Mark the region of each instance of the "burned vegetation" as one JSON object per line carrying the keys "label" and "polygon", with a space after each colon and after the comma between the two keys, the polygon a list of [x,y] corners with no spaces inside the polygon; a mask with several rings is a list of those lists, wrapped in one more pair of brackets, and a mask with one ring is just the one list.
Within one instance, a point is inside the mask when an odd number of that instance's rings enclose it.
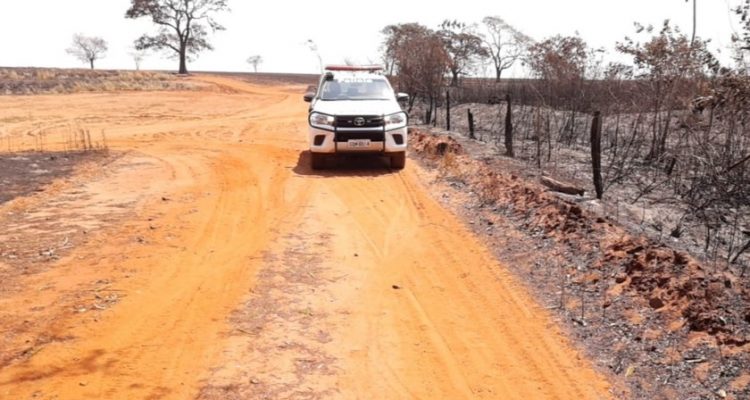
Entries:
{"label": "burned vegetation", "polygon": [[[564,318],[597,360],[625,383],[633,398],[744,398],[750,395],[750,283],[750,81],[746,60],[750,47],[750,27],[747,16],[750,1],[735,12],[742,18],[744,34],[734,39],[734,64],[721,65],[702,38],[684,33],[667,22],[658,27],[636,25],[635,34],[616,44],[616,51],[633,61],[629,63],[607,63],[605,51],[591,48],[580,36],[555,36],[536,42],[508,26],[506,42],[528,69],[525,79],[480,78],[482,65],[498,65],[484,24],[469,32],[486,41],[484,53],[466,46],[470,62],[457,77],[451,70],[451,53],[442,31],[411,24],[386,27],[385,54],[398,89],[412,94],[409,109],[415,125],[413,149],[419,158],[437,170],[438,181],[469,204],[456,207],[498,252]],[[499,228],[511,229],[539,244],[538,248],[490,234]]]}

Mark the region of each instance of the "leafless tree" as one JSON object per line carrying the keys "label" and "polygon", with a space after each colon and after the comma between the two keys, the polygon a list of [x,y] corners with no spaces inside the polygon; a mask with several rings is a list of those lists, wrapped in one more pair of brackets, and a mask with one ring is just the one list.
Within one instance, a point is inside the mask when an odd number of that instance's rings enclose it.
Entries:
{"label": "leafless tree", "polygon": [[131,5],[126,14],[126,18],[136,19],[143,17],[150,17],[152,21],[157,27],[157,32],[153,34],[145,34],[136,40],[135,47],[139,49],[148,49],[165,50],[179,58],[179,74],[187,74],[187,62],[190,56],[195,56],[205,50],[214,49],[208,41],[209,30],[214,32],[225,29],[213,18],[216,13],[229,10],[227,0],[131,0]]}
{"label": "leafless tree", "polygon": [[699,39],[692,41],[685,35],[665,21],[661,29],[655,34],[653,27],[636,26],[638,33],[645,32],[653,35],[646,43],[639,43],[630,38],[617,45],[617,51],[633,57],[636,75],[644,83],[646,98],[650,100],[653,112],[652,143],[646,159],[650,161],[659,160],[666,150],[667,139],[671,131],[673,111],[679,108],[685,108],[690,101],[699,94],[700,84],[705,82],[709,70],[718,69],[718,61],[708,52],[706,43]]}
{"label": "leafless tree", "polygon": [[139,71],[141,67],[141,65],[146,56],[147,52],[144,50],[133,49],[129,54],[135,65],[137,71]]}
{"label": "leafless tree", "polygon": [[322,60],[317,43],[313,40],[309,39],[303,44],[306,45],[311,52],[317,57],[319,64],[319,66],[321,73],[324,71],[323,61]]}
{"label": "leafless tree", "polygon": [[521,57],[532,42],[532,39],[515,28],[498,16],[487,16],[482,21],[484,25],[485,32],[481,35],[487,52],[491,59],[495,69],[496,81],[500,82],[502,72],[513,66]]}
{"label": "leafless tree", "polygon": [[457,21],[446,20],[440,25],[439,36],[442,38],[444,47],[450,58],[449,69],[452,77],[451,86],[457,86],[460,75],[464,75],[475,65],[477,60],[489,56],[488,52],[483,46],[481,38],[473,32],[473,28],[467,24]]}
{"label": "leafless tree", "polygon": [[262,56],[258,55],[253,55],[248,58],[247,61],[253,68],[254,72],[258,73],[258,67],[263,63],[263,59]]}
{"label": "leafless tree", "polygon": [[74,34],[73,39],[72,46],[66,50],[67,53],[75,57],[81,61],[90,64],[91,69],[94,69],[94,62],[104,57],[108,49],[108,44],[104,39],[97,37],[90,37],[79,34]]}

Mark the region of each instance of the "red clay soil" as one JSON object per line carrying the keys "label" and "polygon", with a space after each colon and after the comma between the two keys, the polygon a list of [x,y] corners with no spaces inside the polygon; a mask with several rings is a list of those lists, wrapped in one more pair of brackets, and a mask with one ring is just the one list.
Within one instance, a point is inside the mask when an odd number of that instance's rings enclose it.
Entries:
{"label": "red clay soil", "polygon": [[703,265],[687,254],[628,231],[608,218],[586,210],[574,202],[548,192],[528,174],[520,175],[510,160],[498,158],[479,158],[472,155],[455,138],[414,129],[411,133],[414,152],[426,166],[435,168],[436,184],[447,192],[442,196],[488,241],[497,256],[509,266],[568,322],[568,327],[595,360],[626,382],[632,398],[722,398],[749,399],[748,375],[750,371],[750,281],[733,275],[724,268]]}

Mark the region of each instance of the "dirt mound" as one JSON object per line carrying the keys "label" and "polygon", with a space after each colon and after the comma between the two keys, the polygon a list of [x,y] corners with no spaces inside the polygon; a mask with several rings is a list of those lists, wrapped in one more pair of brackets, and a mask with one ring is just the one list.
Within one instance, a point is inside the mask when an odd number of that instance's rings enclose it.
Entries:
{"label": "dirt mound", "polygon": [[684,318],[691,331],[705,332],[715,337],[717,343],[725,345],[742,346],[750,342],[750,332],[746,316],[750,302],[747,283],[741,284],[737,278],[728,273],[708,270],[687,254],[638,238],[627,237],[609,245],[600,263],[602,268],[611,265],[619,265],[621,271],[616,277],[612,291],[633,292],[640,294],[655,309],[667,308],[674,311],[672,318]]}
{"label": "dirt mound", "polygon": [[[490,222],[505,217],[513,227],[537,241],[541,241],[546,253],[541,255],[536,248],[528,250],[537,258],[528,269],[517,269],[542,296],[550,299],[568,296],[559,312],[586,327],[577,334],[589,348],[598,348],[600,353],[612,352],[612,344],[617,343],[613,364],[607,365],[617,374],[633,375],[623,365],[639,366],[639,376],[626,379],[637,398],[668,395],[664,384],[653,383],[656,378],[661,382],[679,381],[680,394],[692,393],[703,396],[711,383],[722,388],[742,374],[736,366],[750,367],[750,281],[733,275],[724,268],[704,265],[689,255],[630,232],[606,218],[550,193],[531,179],[507,172],[507,160],[473,158],[453,137],[412,130],[413,149],[423,160],[441,169],[441,174],[461,183],[459,189],[472,192],[476,205],[463,207],[474,210],[468,218],[480,217]],[[746,398],[750,391],[746,385],[736,390],[737,398]],[[702,373],[696,375],[693,364],[684,360],[700,360]],[[589,310],[599,310],[601,315],[584,314],[584,307]],[[695,341],[696,335],[709,335],[702,341]],[[561,255],[551,264],[552,253]],[[449,153],[452,162],[444,162]],[[580,297],[578,303],[568,299]]]}
{"label": "dirt mound", "polygon": [[456,155],[464,153],[462,146],[453,138],[449,136],[440,136],[423,134],[421,131],[410,131],[410,134],[412,134],[410,144],[415,151],[433,156],[443,156],[447,154],[452,154]]}

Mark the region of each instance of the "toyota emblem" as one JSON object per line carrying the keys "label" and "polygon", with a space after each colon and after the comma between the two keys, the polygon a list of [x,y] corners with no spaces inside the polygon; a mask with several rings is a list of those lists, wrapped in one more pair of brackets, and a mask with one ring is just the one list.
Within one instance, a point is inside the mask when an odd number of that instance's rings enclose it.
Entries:
{"label": "toyota emblem", "polygon": [[354,125],[358,127],[361,127],[365,125],[365,118],[361,117],[358,117],[353,120]]}

